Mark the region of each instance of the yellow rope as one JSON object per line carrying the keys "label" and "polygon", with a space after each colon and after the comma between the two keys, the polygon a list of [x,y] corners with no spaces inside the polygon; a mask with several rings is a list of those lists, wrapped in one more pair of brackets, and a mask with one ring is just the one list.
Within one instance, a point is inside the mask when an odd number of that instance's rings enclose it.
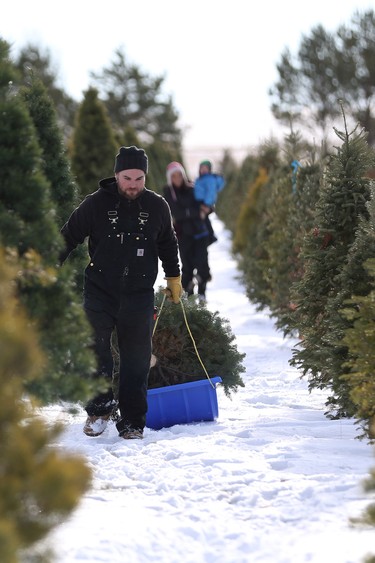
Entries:
{"label": "yellow rope", "polygon": [[[210,383],[215,390],[215,386],[212,382],[198,351],[195,340],[193,336],[188,322],[184,305],[181,299],[179,301],[181,305],[182,310],[185,322],[185,324],[191,339],[197,356],[206,376]],[[165,292],[154,326],[152,336],[154,335],[158,322],[160,316],[166,300],[167,295]]]}
{"label": "yellow rope", "polygon": [[203,362],[198,351],[196,344],[189,325],[188,322],[184,305],[183,306],[183,302],[180,298],[180,302],[182,309],[184,318],[187,329],[192,341],[196,354],[201,365],[204,371],[206,376],[210,383],[215,390],[215,386],[212,382],[210,378]]}

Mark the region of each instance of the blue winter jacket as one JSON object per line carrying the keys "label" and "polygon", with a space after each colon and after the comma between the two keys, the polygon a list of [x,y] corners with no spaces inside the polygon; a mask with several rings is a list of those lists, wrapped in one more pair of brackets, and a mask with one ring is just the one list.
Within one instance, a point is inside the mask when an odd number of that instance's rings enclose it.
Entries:
{"label": "blue winter jacket", "polygon": [[216,202],[217,198],[217,194],[224,188],[225,184],[224,178],[220,175],[211,173],[207,173],[200,176],[195,180],[194,189],[195,199],[201,202],[210,207],[214,206]]}

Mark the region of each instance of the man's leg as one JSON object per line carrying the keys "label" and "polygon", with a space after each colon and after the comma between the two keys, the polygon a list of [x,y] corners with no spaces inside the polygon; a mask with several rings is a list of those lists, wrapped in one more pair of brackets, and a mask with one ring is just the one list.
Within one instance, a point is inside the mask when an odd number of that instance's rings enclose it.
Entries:
{"label": "man's leg", "polygon": [[[120,421],[116,424],[119,434],[125,438],[141,437],[145,424],[147,409],[147,389],[152,347],[152,335],[154,304],[154,292],[152,291],[123,295],[117,323],[117,331],[120,359],[119,388],[119,406],[121,417]],[[133,430],[137,430],[140,435],[131,435]]]}
{"label": "man's leg", "polygon": [[94,331],[94,347],[97,360],[97,377],[104,377],[108,382],[108,390],[104,393],[99,394],[87,403],[86,408],[87,414],[92,417],[100,417],[104,415],[108,415],[112,412],[115,402],[113,397],[112,384],[113,360],[111,348],[111,337],[115,324],[115,319],[110,315],[103,311],[94,311],[86,308],[85,310],[89,321]]}

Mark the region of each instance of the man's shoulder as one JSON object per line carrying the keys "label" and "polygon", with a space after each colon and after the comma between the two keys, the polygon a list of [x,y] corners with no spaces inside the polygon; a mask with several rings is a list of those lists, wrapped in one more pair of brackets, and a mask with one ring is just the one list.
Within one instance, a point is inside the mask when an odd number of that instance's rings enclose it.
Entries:
{"label": "man's shoulder", "polygon": [[111,192],[100,187],[98,189],[91,193],[86,195],[84,199],[83,199],[81,203],[85,203],[86,202],[94,204],[99,201],[101,202],[105,200],[112,201],[113,201],[115,194]]}
{"label": "man's shoulder", "polygon": [[164,206],[166,202],[164,195],[159,194],[145,187],[145,191],[144,196],[145,200],[155,205]]}

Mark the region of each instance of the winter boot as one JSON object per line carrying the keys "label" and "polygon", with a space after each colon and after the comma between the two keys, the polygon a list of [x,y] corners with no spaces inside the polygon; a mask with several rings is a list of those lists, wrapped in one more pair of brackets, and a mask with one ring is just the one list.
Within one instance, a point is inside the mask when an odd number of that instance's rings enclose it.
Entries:
{"label": "winter boot", "polygon": [[143,437],[143,431],[141,428],[137,428],[130,425],[125,425],[124,428],[119,431],[119,436],[125,439],[142,439]]}
{"label": "winter boot", "polygon": [[100,416],[88,416],[84,426],[83,431],[87,436],[94,437],[101,435],[103,433],[107,426],[108,421],[112,413],[108,413],[108,414]]}

